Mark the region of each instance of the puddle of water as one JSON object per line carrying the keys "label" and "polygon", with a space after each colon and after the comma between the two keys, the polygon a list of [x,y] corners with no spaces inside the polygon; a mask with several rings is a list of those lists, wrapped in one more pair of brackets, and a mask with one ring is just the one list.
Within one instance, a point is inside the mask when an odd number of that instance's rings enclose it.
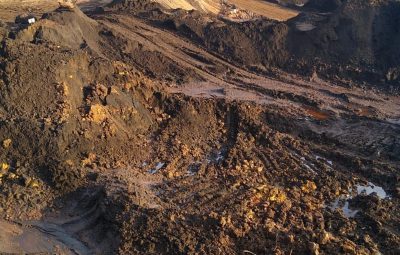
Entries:
{"label": "puddle of water", "polygon": [[209,163],[213,162],[218,163],[223,160],[225,159],[224,153],[225,155],[226,151],[225,149],[220,149],[222,150],[219,150],[215,152],[211,153],[212,154],[208,156],[207,162]]}
{"label": "puddle of water", "polygon": [[356,185],[356,189],[354,191],[350,189],[349,193],[353,195],[351,195],[343,196],[337,199],[327,207],[333,210],[340,209],[341,209],[345,217],[350,218],[352,218],[356,216],[356,214],[361,210],[355,209],[353,209],[349,207],[349,200],[350,200],[359,195],[369,195],[375,193],[376,193],[379,198],[382,199],[390,198],[390,196],[385,192],[383,188],[374,184],[370,182],[369,181],[367,185]]}
{"label": "puddle of water", "polygon": [[310,166],[306,161],[304,157],[302,157],[301,160],[302,160],[304,165],[308,170],[314,174],[317,174],[317,172],[312,168],[313,167],[315,167],[311,162],[310,165],[311,163],[312,167]]}
{"label": "puddle of water", "polygon": [[307,114],[311,117],[316,120],[322,121],[326,120],[330,118],[330,116],[329,114],[318,109],[314,107],[307,106],[303,106],[303,108]]}
{"label": "puddle of water", "polygon": [[199,171],[201,166],[201,162],[196,162],[192,163],[190,166],[189,164],[188,170],[188,174],[189,176],[193,176],[197,174]]}
{"label": "puddle of water", "polygon": [[156,173],[165,166],[165,163],[163,162],[158,162],[155,167],[154,169],[150,169],[148,172],[151,174],[155,174]]}
{"label": "puddle of water", "polygon": [[224,158],[225,158],[223,154],[225,154],[221,151],[219,151],[216,156],[215,159],[215,161],[219,162],[220,161],[224,160]]}
{"label": "puddle of water", "polygon": [[379,198],[382,199],[389,198],[390,196],[385,192],[383,188],[374,184],[370,182],[367,182],[369,183],[365,186],[366,185],[357,185],[356,188],[357,194],[360,195],[362,194],[369,195],[373,193],[376,193]]}
{"label": "puddle of water", "polygon": [[329,160],[328,160],[325,158],[317,155],[315,156],[316,160],[320,160],[320,159],[324,161],[330,165],[331,166],[333,166],[333,161]]}
{"label": "puddle of water", "polygon": [[355,209],[351,209],[349,206],[349,201],[344,201],[340,199],[336,199],[329,207],[330,209],[335,210],[339,208],[341,209],[345,217],[350,218],[354,218],[359,211],[360,210]]}

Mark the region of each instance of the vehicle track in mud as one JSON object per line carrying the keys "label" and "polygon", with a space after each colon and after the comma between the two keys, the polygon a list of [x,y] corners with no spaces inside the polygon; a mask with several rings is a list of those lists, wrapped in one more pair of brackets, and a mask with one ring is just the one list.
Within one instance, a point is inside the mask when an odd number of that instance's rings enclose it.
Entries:
{"label": "vehicle track in mud", "polygon": [[[323,110],[331,110],[335,116],[344,113],[353,113],[364,107],[375,108],[377,114],[383,117],[386,113],[388,116],[395,115],[400,110],[400,106],[395,98],[390,96],[382,96],[373,92],[358,88],[347,88],[331,84],[315,77],[311,81],[295,75],[290,75],[277,71],[274,78],[253,73],[237,67],[177,36],[170,31],[151,26],[134,17],[121,15],[110,15],[104,21],[101,17],[103,24],[130,38],[163,55],[187,69],[192,71],[201,81],[188,81],[171,87],[172,92],[182,92],[192,96],[207,96],[214,91],[224,91],[213,96],[231,99],[236,98],[274,104],[280,103],[285,104],[285,100],[298,103],[300,107],[304,104],[318,106]],[[348,105],[343,108],[344,103],[342,97]],[[275,99],[284,99],[281,103]],[[383,115],[379,114],[381,108]],[[223,72],[214,72],[219,70]]]}

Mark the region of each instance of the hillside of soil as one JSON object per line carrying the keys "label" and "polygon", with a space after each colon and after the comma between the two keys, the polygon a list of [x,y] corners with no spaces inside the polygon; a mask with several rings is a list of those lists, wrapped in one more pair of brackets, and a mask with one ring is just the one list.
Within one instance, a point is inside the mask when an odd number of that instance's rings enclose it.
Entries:
{"label": "hillside of soil", "polygon": [[19,7],[12,1],[0,3],[0,197],[0,254],[328,254],[398,254],[400,245],[400,143],[399,50],[396,43],[399,39],[399,1],[290,1],[276,2],[300,14],[286,21],[278,21],[251,14],[251,10],[232,15],[233,6],[217,15],[196,10],[171,9],[184,2],[124,0],[80,2],[74,9],[60,8],[44,0],[32,2],[22,1]]}
{"label": "hillside of soil", "polygon": [[[333,12],[323,13],[313,11],[305,12],[286,22],[280,22],[269,20],[264,18],[240,22],[224,21],[211,16],[207,17],[196,12],[177,12],[170,14],[153,12],[147,18],[156,23],[162,22],[163,26],[174,30],[221,56],[231,60],[238,65],[244,65],[250,69],[257,66],[282,68],[286,71],[310,76],[315,74],[350,86],[354,82],[375,84],[398,92],[399,76],[399,59],[400,50],[396,46],[399,39],[399,23],[400,3],[396,1],[383,1],[378,4],[374,1],[354,1],[346,1],[343,5],[326,3],[325,7]],[[320,2],[314,1],[306,5],[323,10]]]}

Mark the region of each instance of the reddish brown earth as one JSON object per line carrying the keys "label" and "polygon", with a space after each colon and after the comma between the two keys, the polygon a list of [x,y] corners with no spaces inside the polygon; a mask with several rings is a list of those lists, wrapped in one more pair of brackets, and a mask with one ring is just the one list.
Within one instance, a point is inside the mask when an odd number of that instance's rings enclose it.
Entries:
{"label": "reddish brown earth", "polygon": [[[0,29],[3,41],[0,50],[0,253],[11,254],[341,254],[398,254],[400,245],[400,101],[396,79],[376,82],[363,76],[348,75],[332,77],[331,69],[318,67],[331,65],[335,60],[325,59],[325,65],[301,65],[300,56],[285,42],[294,36],[292,22],[279,23],[265,19],[238,23],[196,12],[164,10],[155,4],[133,1],[118,1],[99,11],[93,2],[85,10],[87,15],[77,9],[51,11],[30,26],[13,24],[10,19]],[[0,6],[0,19],[5,12],[16,17],[18,12],[12,4],[6,8]],[[51,6],[47,5],[34,13],[48,12]],[[295,59],[298,63],[287,65],[287,59]],[[357,61],[347,68],[361,68]],[[395,61],[390,68],[397,69]]]}

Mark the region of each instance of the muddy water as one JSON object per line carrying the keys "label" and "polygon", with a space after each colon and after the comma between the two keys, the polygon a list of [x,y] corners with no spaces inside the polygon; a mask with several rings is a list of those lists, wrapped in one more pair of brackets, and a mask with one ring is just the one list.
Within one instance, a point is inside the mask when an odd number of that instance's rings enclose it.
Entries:
{"label": "muddy water", "polygon": [[343,212],[344,216],[348,218],[352,218],[356,216],[356,215],[359,211],[361,211],[356,208],[351,208],[350,205],[349,201],[355,197],[359,195],[370,195],[374,193],[381,199],[391,198],[390,197],[386,192],[385,192],[383,188],[374,184],[368,181],[367,185],[356,185],[355,191],[351,190],[349,191],[350,195],[343,196],[337,199],[327,207],[333,210],[335,210],[339,209]]}
{"label": "muddy water", "polygon": [[308,115],[317,120],[322,121],[329,119],[331,117],[329,113],[322,111],[314,107],[307,106],[303,106],[303,108]]}

